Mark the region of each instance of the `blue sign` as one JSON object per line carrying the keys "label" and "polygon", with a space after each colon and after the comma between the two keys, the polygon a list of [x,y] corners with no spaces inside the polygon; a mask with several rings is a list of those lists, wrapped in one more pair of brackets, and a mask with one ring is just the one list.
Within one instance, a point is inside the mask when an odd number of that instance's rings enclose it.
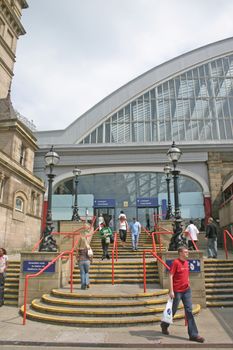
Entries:
{"label": "blue sign", "polygon": [[137,198],[136,203],[137,203],[137,207],[154,207],[152,208],[158,207],[158,198],[156,197],[152,198]]}
{"label": "blue sign", "polygon": [[94,199],[94,207],[97,208],[115,208],[115,199]]}
{"label": "blue sign", "polygon": [[[36,273],[38,272],[46,266],[51,261],[23,261],[23,273]],[[47,273],[54,273],[55,271],[55,263],[54,263],[48,267],[44,272]]]}
{"label": "blue sign", "polygon": [[[188,260],[189,266],[189,271],[192,272],[198,272],[202,271],[200,269],[200,260],[190,259]],[[173,260],[166,260],[166,263],[170,268],[173,262]]]}

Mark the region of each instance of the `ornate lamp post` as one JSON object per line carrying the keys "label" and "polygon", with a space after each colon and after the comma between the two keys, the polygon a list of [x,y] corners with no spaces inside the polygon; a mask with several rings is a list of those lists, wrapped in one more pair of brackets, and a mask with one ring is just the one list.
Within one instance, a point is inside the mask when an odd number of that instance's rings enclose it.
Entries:
{"label": "ornate lamp post", "polygon": [[164,168],[164,173],[166,174],[167,190],[167,202],[168,200],[166,217],[167,220],[171,218],[172,216],[172,210],[170,194],[170,183],[171,179],[170,175],[172,170],[170,166],[167,164]]}
{"label": "ornate lamp post", "polygon": [[169,150],[168,150],[167,154],[169,161],[171,161],[173,165],[173,169],[171,173],[173,177],[174,187],[174,193],[175,215],[175,224],[173,230],[174,233],[171,239],[169,247],[169,250],[177,250],[179,246],[184,244],[182,233],[182,229],[181,224],[182,221],[180,211],[179,201],[178,182],[180,171],[176,169],[177,164],[182,154],[181,150],[176,146],[174,140],[173,143]]}
{"label": "ornate lamp post", "polygon": [[81,170],[76,167],[73,171],[74,177],[74,195],[74,204],[72,208],[73,208],[72,221],[80,221],[81,219],[78,212],[78,203],[77,199],[78,193],[78,178],[81,173]]}
{"label": "ornate lamp post", "polygon": [[46,227],[43,233],[43,238],[40,245],[39,250],[40,251],[57,251],[57,248],[56,241],[52,235],[51,233],[54,227],[51,225],[53,225],[52,218],[52,184],[55,176],[56,176],[53,172],[53,170],[54,166],[58,164],[60,159],[60,157],[54,150],[53,146],[52,146],[49,152],[45,155],[44,159],[46,164],[49,168],[49,173],[47,174],[48,180],[48,204],[46,220]]}

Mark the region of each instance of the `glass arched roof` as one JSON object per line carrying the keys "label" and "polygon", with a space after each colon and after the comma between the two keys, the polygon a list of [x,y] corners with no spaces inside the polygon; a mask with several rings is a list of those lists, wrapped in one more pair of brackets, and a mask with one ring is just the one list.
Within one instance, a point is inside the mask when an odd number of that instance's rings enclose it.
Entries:
{"label": "glass arched roof", "polygon": [[233,55],[225,55],[225,56],[215,59],[193,68],[162,83],[155,86],[115,112],[89,134],[83,138],[80,143],[84,144],[109,143],[132,143],[137,142],[144,143],[166,141],[190,141],[227,140],[233,138]]}

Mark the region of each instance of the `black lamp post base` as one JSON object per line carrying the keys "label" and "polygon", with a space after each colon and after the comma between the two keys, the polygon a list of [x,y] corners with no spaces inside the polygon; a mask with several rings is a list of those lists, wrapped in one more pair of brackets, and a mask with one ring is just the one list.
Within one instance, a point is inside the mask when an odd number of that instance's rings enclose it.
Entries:
{"label": "black lamp post base", "polygon": [[168,250],[171,251],[177,251],[179,247],[184,246],[186,246],[186,238],[183,236],[181,222],[182,224],[182,220],[177,218],[173,224],[173,234],[171,239],[170,242]]}
{"label": "black lamp post base", "polygon": [[47,226],[43,234],[43,239],[41,243],[40,244],[39,251],[50,252],[56,252],[57,250],[57,246],[55,238],[52,235],[53,227],[51,226]]}

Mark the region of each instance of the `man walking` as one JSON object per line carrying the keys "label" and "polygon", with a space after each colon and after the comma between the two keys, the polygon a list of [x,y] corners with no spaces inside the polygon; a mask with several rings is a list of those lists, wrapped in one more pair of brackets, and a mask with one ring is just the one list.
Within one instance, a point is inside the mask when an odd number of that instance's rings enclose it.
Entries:
{"label": "man walking", "polygon": [[216,225],[215,225],[212,217],[211,216],[208,220],[208,224],[206,228],[206,236],[205,236],[208,241],[207,242],[207,250],[208,258],[217,258],[217,238],[218,230]]}
{"label": "man walking", "polygon": [[[189,267],[187,259],[188,257],[188,249],[184,246],[178,248],[178,259],[175,259],[171,267],[169,278],[169,294],[173,301],[172,313],[174,317],[179,305],[181,299],[182,300],[184,307],[188,325],[188,332],[190,341],[194,341],[200,343],[204,343],[204,338],[198,335],[198,331],[194,317],[192,311],[192,300],[190,284],[189,277]],[[169,324],[165,322],[161,322],[162,333],[169,336],[168,328]]]}
{"label": "man walking", "polygon": [[141,232],[141,224],[135,219],[137,218],[133,218],[133,222],[130,223],[129,226],[131,234],[132,242],[132,250],[135,251],[139,248],[138,247],[139,236]]}
{"label": "man walking", "polygon": [[199,234],[199,231],[193,221],[194,220],[190,220],[189,224],[185,230],[186,235],[188,242],[188,249],[191,250],[195,250],[195,246],[194,246],[193,242],[197,243],[198,239],[197,235]]}

